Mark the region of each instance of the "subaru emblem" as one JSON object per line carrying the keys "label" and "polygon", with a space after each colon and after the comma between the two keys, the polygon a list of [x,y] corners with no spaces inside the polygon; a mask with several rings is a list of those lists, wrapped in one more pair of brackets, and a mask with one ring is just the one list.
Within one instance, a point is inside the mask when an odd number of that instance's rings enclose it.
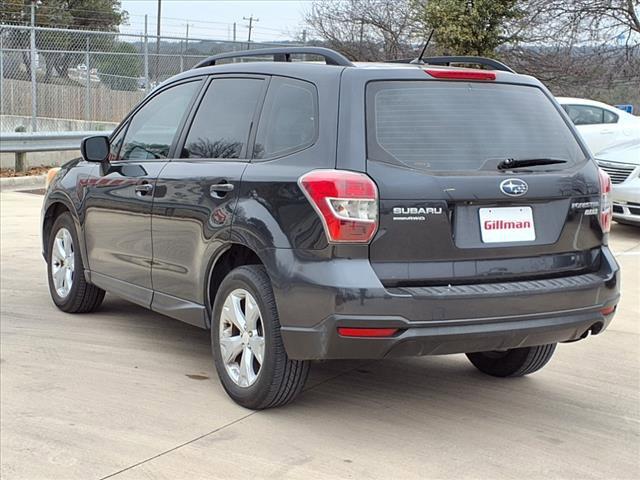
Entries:
{"label": "subaru emblem", "polygon": [[528,190],[528,186],[526,182],[520,179],[514,178],[516,179],[511,179],[503,180],[500,184],[500,189],[505,195],[512,196],[521,196],[525,194]]}

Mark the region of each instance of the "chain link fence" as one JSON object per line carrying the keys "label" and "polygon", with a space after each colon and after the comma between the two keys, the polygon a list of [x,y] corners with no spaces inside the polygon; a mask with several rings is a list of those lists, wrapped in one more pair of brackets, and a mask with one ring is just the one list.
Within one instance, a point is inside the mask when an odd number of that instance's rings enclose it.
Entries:
{"label": "chain link fence", "polygon": [[[246,49],[248,43],[219,40],[131,34],[96,31],[74,30],[0,24],[0,131],[27,131],[110,130],[154,87],[171,76],[190,68],[203,59],[215,54]],[[254,43],[251,48],[284,45],[278,44]]]}

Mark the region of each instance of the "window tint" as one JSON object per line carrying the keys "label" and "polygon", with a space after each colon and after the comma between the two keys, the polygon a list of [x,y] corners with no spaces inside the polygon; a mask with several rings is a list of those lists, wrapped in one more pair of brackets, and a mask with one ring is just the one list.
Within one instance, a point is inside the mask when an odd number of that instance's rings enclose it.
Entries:
{"label": "window tint", "polygon": [[199,107],[187,137],[181,156],[185,158],[240,158],[247,143],[253,118],[263,87],[263,80],[257,79],[227,78],[229,79],[216,79],[212,81]]}
{"label": "window tint", "polygon": [[315,87],[310,83],[296,80],[274,77],[268,91],[258,128],[254,150],[254,158],[266,158],[293,153],[307,147],[312,144],[316,136],[318,122],[317,117],[317,95]]}
{"label": "window tint", "polygon": [[193,97],[200,85],[199,81],[182,84],[172,87],[158,94],[144,105],[131,119],[120,155],[122,160],[167,159],[174,136]]}
{"label": "window tint", "polygon": [[583,105],[566,105],[563,107],[575,125],[585,125],[600,124],[604,123],[604,110],[598,107]]}
{"label": "window tint", "polygon": [[616,114],[607,110],[604,110],[604,123],[610,124],[613,123],[617,123],[619,116]]}
{"label": "window tint", "polygon": [[487,162],[507,159],[556,158],[567,160],[568,166],[585,157],[571,131],[553,104],[539,88],[526,86],[467,82],[415,81],[407,82],[372,82],[367,88],[367,120],[368,154],[370,159],[403,164],[420,170],[478,170]]}

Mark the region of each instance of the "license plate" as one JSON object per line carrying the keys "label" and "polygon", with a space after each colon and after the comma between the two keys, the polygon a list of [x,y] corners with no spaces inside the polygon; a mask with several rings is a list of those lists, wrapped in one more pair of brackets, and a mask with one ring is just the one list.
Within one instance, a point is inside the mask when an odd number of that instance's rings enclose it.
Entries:
{"label": "license plate", "polygon": [[499,207],[497,208],[483,208],[479,209],[479,213],[482,241],[485,243],[502,243],[532,241],[536,239],[532,211],[531,207]]}

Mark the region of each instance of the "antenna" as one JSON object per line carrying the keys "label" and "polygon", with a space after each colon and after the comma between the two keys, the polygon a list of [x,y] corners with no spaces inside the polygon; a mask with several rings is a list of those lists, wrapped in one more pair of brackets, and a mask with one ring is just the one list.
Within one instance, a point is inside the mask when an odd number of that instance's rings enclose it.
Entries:
{"label": "antenna", "polygon": [[415,64],[419,64],[423,63],[422,60],[423,57],[435,31],[435,28],[433,28],[430,33],[428,38],[418,58],[410,62]]}

